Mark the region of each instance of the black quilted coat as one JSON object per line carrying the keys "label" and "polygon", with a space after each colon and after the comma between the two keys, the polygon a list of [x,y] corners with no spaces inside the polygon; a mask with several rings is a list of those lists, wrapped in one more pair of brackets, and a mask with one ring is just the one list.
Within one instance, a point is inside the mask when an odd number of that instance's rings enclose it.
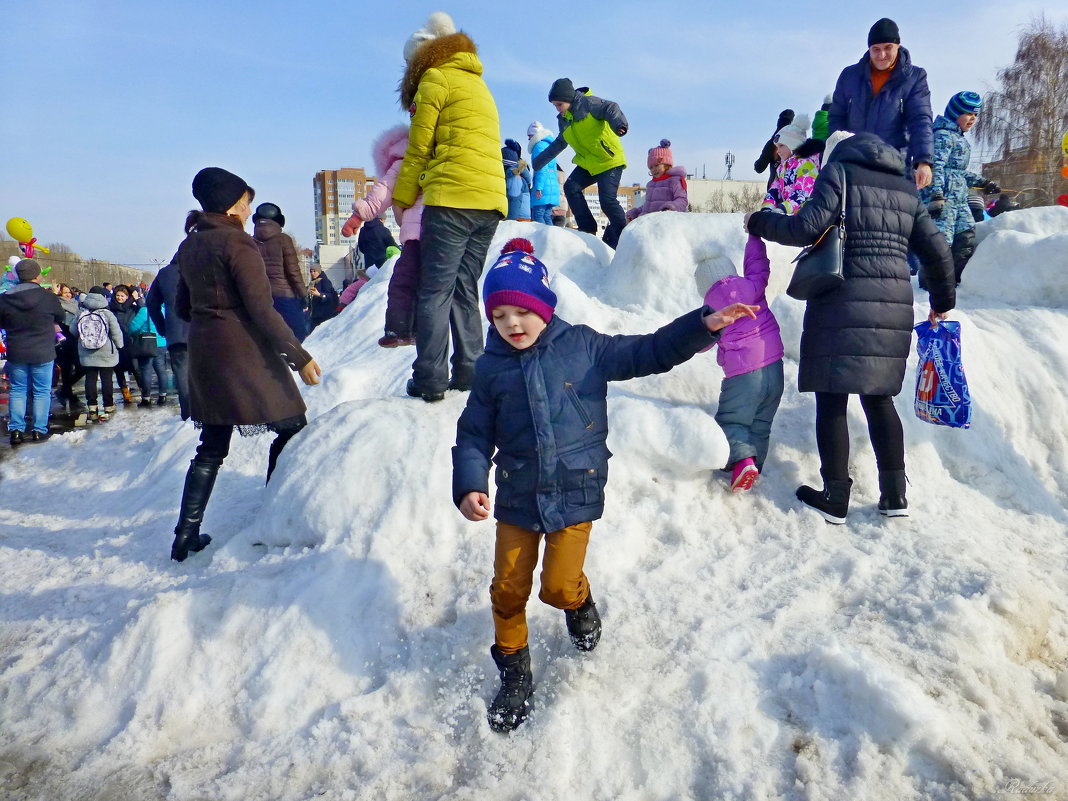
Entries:
{"label": "black quilted coat", "polygon": [[871,395],[897,395],[901,390],[914,322],[914,293],[905,256],[910,249],[921,258],[933,310],[944,313],[955,306],[955,280],[950,249],[918,198],[914,183],[904,177],[905,164],[902,155],[873,134],[858,134],[838,144],[821,171],[812,196],[796,216],[790,217],[769,211],[756,212],[749,220],[749,232],[779,244],[803,246],[810,244],[837,218],[845,172],[847,189],[845,281],[838,289],[807,302],[801,344],[799,391]]}

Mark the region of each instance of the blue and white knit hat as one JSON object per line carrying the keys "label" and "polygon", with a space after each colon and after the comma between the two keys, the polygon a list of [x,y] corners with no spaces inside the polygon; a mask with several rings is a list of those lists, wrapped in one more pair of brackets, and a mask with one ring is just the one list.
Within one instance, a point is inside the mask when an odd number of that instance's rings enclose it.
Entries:
{"label": "blue and white knit hat", "polygon": [[977,92],[971,91],[961,91],[952,96],[947,105],[945,111],[945,116],[952,120],[956,120],[960,115],[969,113],[976,114],[981,112],[983,105],[981,97]]}
{"label": "blue and white knit hat", "polygon": [[511,305],[528,309],[538,315],[547,323],[552,319],[557,301],[557,297],[550,287],[547,267],[533,255],[533,247],[529,240],[516,238],[506,243],[501,255],[487,273],[483,285],[483,296],[486,316],[492,323],[492,310],[498,306]]}

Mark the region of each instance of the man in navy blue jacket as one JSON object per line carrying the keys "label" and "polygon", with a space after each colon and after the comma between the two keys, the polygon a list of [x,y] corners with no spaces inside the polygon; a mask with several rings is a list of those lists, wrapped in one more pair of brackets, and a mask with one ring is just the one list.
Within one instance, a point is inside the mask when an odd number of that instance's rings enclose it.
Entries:
{"label": "man in navy blue jacket", "polygon": [[883,18],[876,22],[868,33],[868,50],[858,63],[845,68],[838,78],[828,116],[829,131],[869,132],[877,135],[904,155],[909,168],[915,171],[915,182],[918,190],[926,186],[932,181],[933,152],[932,111],[926,71],[912,63],[909,51],[901,46],[898,26],[891,19]]}
{"label": "man in navy blue jacket", "polygon": [[[49,438],[48,421],[49,417],[57,325],[64,322],[65,314],[57,296],[51,291],[40,286],[41,268],[34,259],[22,259],[14,268],[20,283],[0,297],[0,327],[7,332],[7,370],[10,381],[10,412],[8,426],[12,447],[25,441],[40,442]],[[32,395],[33,430],[27,440],[25,414]]]}

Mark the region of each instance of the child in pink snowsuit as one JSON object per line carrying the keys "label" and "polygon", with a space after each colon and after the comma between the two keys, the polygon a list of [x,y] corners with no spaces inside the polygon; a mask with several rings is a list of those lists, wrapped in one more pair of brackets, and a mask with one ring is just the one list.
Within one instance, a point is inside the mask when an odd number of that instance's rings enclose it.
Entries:
{"label": "child in pink snowsuit", "polygon": [[[384,336],[379,339],[378,345],[389,348],[414,344],[416,300],[420,274],[420,225],[423,203],[421,193],[411,208],[402,209],[393,204],[394,215],[400,222],[401,255],[394,267],[387,291],[387,304]],[[373,145],[373,158],[378,176],[374,185],[365,198],[357,199],[353,204],[353,213],[342,229],[342,236],[352,237],[362,223],[377,218],[387,205],[392,204],[392,194],[408,143],[408,126],[397,126],[382,133]]]}
{"label": "child in pink snowsuit", "polygon": [[675,167],[669,139],[662,139],[659,146],[649,149],[647,162],[652,179],[647,185],[644,205],[629,210],[626,214],[626,221],[630,222],[644,214],[663,211],[675,211],[684,212],[688,211],[688,188],[686,182],[686,171],[684,167]]}
{"label": "child in pink snowsuit", "polygon": [[719,308],[737,302],[760,307],[755,319],[745,318],[724,329],[718,344],[717,360],[724,373],[715,420],[724,432],[730,448],[728,465],[732,472],[731,490],[735,492],[750,490],[762,469],[768,453],[771,428],[784,388],[783,361],[784,349],[777,321],[769,309],[765,293],[770,275],[770,265],[763,240],[750,234],[744,253],[744,275],[738,275],[729,258],[721,255],[722,267],[714,274],[731,273],[709,286],[708,271],[699,267],[696,276],[699,291],[705,290],[704,301],[711,308]]}

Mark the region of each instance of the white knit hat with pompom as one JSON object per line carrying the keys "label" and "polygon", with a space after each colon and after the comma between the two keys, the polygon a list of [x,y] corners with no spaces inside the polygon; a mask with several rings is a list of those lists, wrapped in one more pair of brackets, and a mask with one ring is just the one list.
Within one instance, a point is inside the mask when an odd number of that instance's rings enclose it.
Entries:
{"label": "white knit hat with pompom", "polygon": [[457,29],[452,18],[445,12],[438,11],[432,13],[423,27],[413,33],[405,44],[403,54],[406,61],[410,61],[419,46],[425,42],[442,36],[456,33]]}

